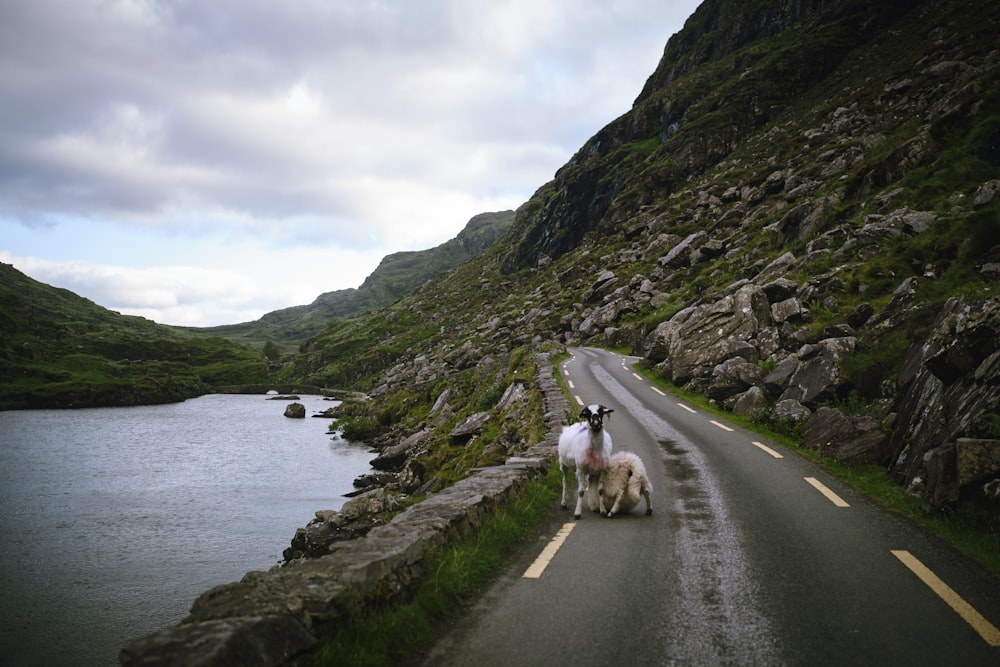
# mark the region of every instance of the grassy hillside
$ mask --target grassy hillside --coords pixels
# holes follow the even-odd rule
[[[659,89],[648,85],[632,110],[603,129],[517,212],[516,223],[506,238],[465,266],[430,283],[389,309],[339,324],[311,340],[296,364],[297,373],[370,387],[387,368],[414,355],[490,337],[496,327],[482,328],[496,317],[517,341],[537,335],[561,341],[566,318],[605,265],[624,276],[653,274],[660,256],[639,253],[663,234],[684,237],[698,231],[722,231],[740,249],[739,262],[725,256],[693,266],[672,288],[669,303],[622,314],[617,322],[649,328],[710,291],[729,285],[789,250],[801,254],[837,224],[865,225],[868,217],[905,209],[938,213],[930,231],[918,236],[893,235],[852,261],[839,311],[847,312],[861,297],[884,303],[903,278],[933,267],[935,279],[927,284],[928,295],[938,304],[954,293],[990,294],[992,287],[977,268],[999,258],[1000,198],[973,208],[975,189],[1000,175],[1000,74],[994,49],[999,35],[997,18],[982,5],[954,0],[942,3],[833,2],[823,11],[771,36],[762,36],[677,76],[671,58],[687,63],[722,29],[679,33],[668,46],[661,69],[675,72]],[[923,61],[944,51],[984,72],[965,94],[964,105],[924,120],[944,90],[922,90],[907,74],[929,67]],[[800,201],[767,190],[775,173],[783,189],[787,177],[795,178],[816,212],[814,226],[792,238],[782,236],[775,227]],[[809,272],[818,276],[833,267],[829,253],[818,252]],[[707,2],[689,22],[697,29],[707,19],[703,14],[727,3]],[[534,308],[542,311],[526,328],[514,325]]]
[[[514,211],[476,214],[456,237],[434,248],[420,251],[399,252],[386,256],[372,274],[368,276],[360,287],[323,293],[311,304],[291,307],[271,312],[252,322],[208,328],[186,328],[187,332],[221,337],[268,351],[270,357],[293,352],[307,339],[323,330],[331,321],[350,318],[370,310],[393,303],[427,281],[450,270],[481,252],[509,229],[514,221]]]
[[[830,327],[842,327],[852,310],[865,304],[881,312],[907,277],[919,278],[914,299],[890,328],[865,333],[846,371],[872,391],[838,398],[848,409],[877,412],[891,401],[895,374],[910,343],[917,342],[950,296],[984,300],[1000,288],[990,267],[1000,261],[1000,196],[989,197],[1000,174],[1000,22],[987,6],[964,0],[889,3],[866,0],[748,3],[708,0],[668,44],[662,61],[631,109],[599,132],[519,210],[508,236],[473,260],[376,313],[338,322],[308,341],[282,374],[314,383],[357,388],[378,395],[367,418],[375,433],[417,426],[436,395],[456,385],[453,420],[441,423],[441,432],[486,404],[516,373],[531,350],[560,350],[565,343],[589,343],[635,350],[645,335],[683,309],[716,298],[784,256],[795,257],[785,277],[804,287],[801,320],[777,331],[789,341],[811,342]],[[686,266],[671,266],[668,251],[701,232],[705,244]],[[485,451],[491,443],[485,437],[475,445]]]
[[[39,283],[6,264],[0,266],[0,409],[111,406],[170,402],[201,395],[214,386],[268,381],[265,362],[258,352],[217,338],[191,336],[142,318],[122,315],[99,306],[71,292]]]

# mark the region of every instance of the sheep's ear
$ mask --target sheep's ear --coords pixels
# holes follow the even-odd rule
[[[612,409],[606,408],[604,405],[600,406],[600,412],[604,415],[609,415],[615,411]]]
[[[590,411],[589,406],[585,406],[581,411],[579,414],[579,418],[582,419],[586,419],[590,413]]]

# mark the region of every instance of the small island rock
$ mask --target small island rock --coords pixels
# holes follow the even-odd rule
[[[284,413],[284,417],[295,418],[304,418],[306,415],[306,410],[304,405],[297,402],[293,402],[286,406]]]

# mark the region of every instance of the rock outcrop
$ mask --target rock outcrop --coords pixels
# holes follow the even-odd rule
[[[982,485],[1000,477],[1000,467],[992,454],[965,455],[959,468],[958,450],[988,452],[991,446],[971,443],[993,442],[991,435],[997,431],[1000,418],[1000,297],[970,304],[956,297],[948,301],[925,337],[910,348],[897,379],[899,394],[895,407],[896,418],[891,437],[880,452],[882,461],[898,481],[923,496],[929,504],[938,505],[956,501],[963,491],[973,492],[976,484]]]
[[[306,409],[303,404],[296,402],[292,402],[287,405],[284,411],[284,416],[291,418],[304,418],[306,415]]]

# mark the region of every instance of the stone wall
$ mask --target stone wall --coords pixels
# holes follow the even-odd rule
[[[334,544],[329,554],[318,558],[298,560],[266,572],[249,572],[241,581],[215,587],[197,598],[188,617],[178,624],[132,641],[119,653],[122,666],[287,665],[306,657],[328,631],[342,623],[355,607],[405,598],[423,574],[423,561],[429,549],[440,547],[476,532],[482,519],[518,496],[529,479],[544,474],[554,458],[559,433],[570,405],[562,393],[547,354],[538,355],[538,370],[535,380],[545,398],[546,440],[529,448],[521,457],[508,459],[504,465],[484,469],[406,509],[384,525],[373,528],[364,537]]]

